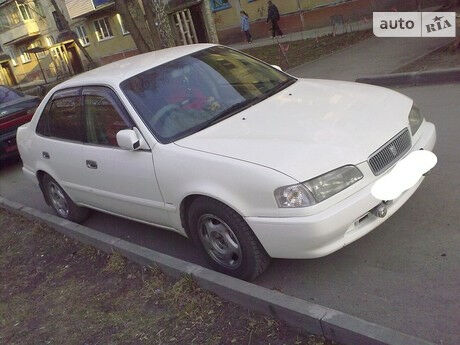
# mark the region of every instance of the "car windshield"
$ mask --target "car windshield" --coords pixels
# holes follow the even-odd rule
[[[15,91],[4,86],[0,86],[0,106],[11,101],[17,100],[17,99],[21,98],[21,95]]]
[[[136,110],[158,140],[164,143],[172,142],[210,126],[270,96],[297,80],[278,70],[255,59],[231,49],[219,46],[209,48],[177,59],[146,71],[122,82],[121,88]]]

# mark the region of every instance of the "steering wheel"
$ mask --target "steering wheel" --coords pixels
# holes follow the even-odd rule
[[[153,115],[150,120],[150,123],[153,127],[158,121],[162,121],[164,117],[174,110],[179,110],[182,108],[177,104],[169,104],[165,106],[164,106]]]

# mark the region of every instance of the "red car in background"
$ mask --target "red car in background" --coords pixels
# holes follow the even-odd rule
[[[27,95],[0,84],[0,160],[18,155],[16,140],[16,132],[18,127],[30,121],[41,100],[37,97]]]

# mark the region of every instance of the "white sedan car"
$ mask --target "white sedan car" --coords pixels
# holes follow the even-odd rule
[[[90,208],[175,231],[190,237],[216,270],[244,279],[253,279],[267,267],[270,258],[316,258],[330,254],[371,231],[401,207],[415,191],[423,179],[395,200],[378,200],[371,193],[372,185],[391,170],[395,163],[412,151],[433,149],[436,137],[434,125],[424,120],[410,98],[388,89],[348,82],[296,78],[243,53],[219,45],[201,44],[167,49],[133,57],[106,65],[68,80],[51,90],[41,103],[30,123],[19,128],[17,138],[25,173],[40,186],[46,201],[60,217],[79,222],[86,218]]]

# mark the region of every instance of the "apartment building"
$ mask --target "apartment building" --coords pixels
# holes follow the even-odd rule
[[[71,23],[72,28],[77,34],[81,44],[85,47],[93,59],[99,64],[103,64],[134,55],[138,53],[136,46],[120,15],[116,12],[114,2],[110,0],[65,0]],[[178,45],[206,42],[218,42],[211,12],[209,0],[162,0],[165,16],[165,23],[167,31],[171,32],[173,44]],[[145,13],[140,0],[139,7],[142,12],[134,18],[141,31],[145,23],[143,19]]]
[[[63,24],[61,23],[51,2],[44,0],[0,0],[0,45],[3,51],[0,57],[0,78],[2,83],[13,85],[19,83],[23,84],[34,82],[52,81],[66,76],[82,72],[84,69],[73,38],[73,33],[65,31]],[[67,17],[65,6],[59,6]]]
[[[121,16],[116,12],[113,0],[55,0],[70,26],[71,31],[66,31],[50,0],[0,0],[0,83],[10,85],[59,80],[70,75],[77,74],[89,68],[89,63],[74,42],[78,39],[94,61],[100,65],[137,54],[136,45],[124,24]],[[205,42],[217,42],[217,35],[212,16],[209,0],[163,0],[160,2],[164,16],[164,26],[171,35],[170,45],[178,45]],[[138,0],[140,13],[134,14],[136,22],[140,29],[146,25],[142,2]]]

